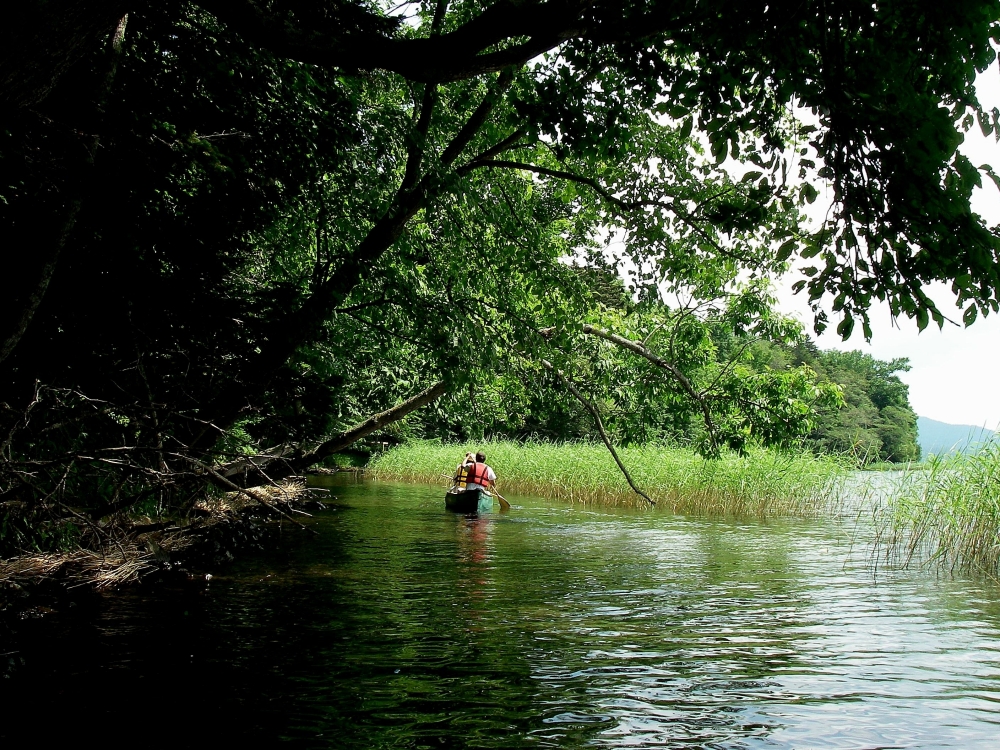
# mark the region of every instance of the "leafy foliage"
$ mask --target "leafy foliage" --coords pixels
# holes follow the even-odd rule
[[[806,443],[818,451],[853,455],[860,463],[917,461],[920,457],[920,449],[917,439],[916,415],[909,404],[907,385],[896,374],[910,370],[907,359],[882,361],[862,352],[820,351],[808,340],[792,348],[760,347],[757,356],[769,366],[807,366],[824,379],[839,385],[843,389],[844,403],[841,409],[820,408]]]
[[[453,392],[427,430],[573,431],[582,429],[579,408],[555,395],[543,359],[582,384],[623,441],[678,437],[700,444],[709,455],[758,443],[791,444],[809,429],[811,409],[838,398],[806,369],[761,369],[746,338],[790,342],[794,334],[769,311],[759,282],[798,264],[811,299],[830,294],[845,337],[874,298],[923,325],[943,315],[921,290],[933,279],[949,279],[968,320],[998,309],[998,235],[968,208],[981,173],[954,151],[969,127],[997,133],[996,113],[983,112],[974,96],[973,77],[992,62],[998,2],[768,2],[508,3],[414,3],[405,21],[381,3],[207,0],[139,9],[129,15],[123,44],[108,44],[95,20],[73,31],[58,2],[17,14],[16,23],[53,22],[48,62],[28,45],[5,66],[0,92],[18,104],[2,111],[0,221],[9,237],[36,237],[5,258],[14,291],[3,299],[1,496],[65,518],[55,498],[73,497],[86,518],[149,502],[183,511],[204,484],[204,465],[277,446],[307,447],[443,378]],[[834,200],[823,227],[807,230],[801,213],[829,182]],[[696,301],[668,312],[656,304],[666,292]],[[795,122],[792,106],[813,111],[814,126]],[[40,84],[32,61],[44,67],[56,88]],[[737,283],[750,279],[750,293],[729,299]],[[622,273],[630,278],[627,290],[608,282]],[[884,430],[882,445],[906,442]],[[642,344],[626,355],[622,341]]]
[[[619,295],[609,294],[611,276],[598,283],[599,294],[627,304],[594,308],[586,325],[572,324],[543,332],[553,347],[550,355],[567,376],[577,381],[603,413],[603,419],[620,443],[664,442],[692,444],[708,455],[717,455],[725,447],[742,453],[751,446],[795,447],[810,430],[816,412],[837,408],[842,402],[840,387],[818,377],[808,366],[762,365],[756,355],[759,342],[790,346],[801,339],[800,325],[775,313],[764,284],[753,284],[717,303],[699,303],[673,310],[655,300],[631,303],[619,283]],[[510,437],[542,437],[556,440],[597,439],[594,422],[566,392],[556,398],[549,388],[532,387],[531,382],[552,378],[557,389],[559,380],[530,362],[513,366],[485,378],[485,396],[481,385],[442,407],[447,417],[426,418],[423,434],[449,439],[495,435]],[[602,278],[590,270],[583,277],[589,282]]]

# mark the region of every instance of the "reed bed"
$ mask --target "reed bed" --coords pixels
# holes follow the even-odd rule
[[[887,561],[905,565],[914,562],[936,562],[950,570],[978,571],[996,579],[1000,577],[1000,445],[994,441],[975,454],[954,454],[943,457],[931,456],[924,465],[925,471],[903,473],[888,491],[876,544],[877,554]]]
[[[732,454],[717,460],[705,460],[691,450],[650,445],[623,449],[618,452],[639,487],[657,501],[658,506],[678,513],[723,516],[747,516],[814,515],[838,508],[849,466],[838,459],[758,450],[743,458]],[[521,494],[588,504],[640,506],[647,504],[629,488],[606,448],[601,444],[491,441],[483,443],[454,444],[420,441],[399,446],[373,459],[368,468],[375,478],[444,484],[466,451],[483,450],[499,478],[498,485],[502,493]]]

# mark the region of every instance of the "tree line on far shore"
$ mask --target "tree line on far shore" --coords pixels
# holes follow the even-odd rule
[[[600,300],[617,310],[616,329],[626,328],[621,321],[635,317],[649,348],[668,354],[692,385],[714,386],[716,398],[711,408],[716,429],[725,424],[731,447],[747,444],[766,444],[850,457],[857,465],[917,461],[921,456],[917,436],[917,417],[909,402],[908,387],[898,375],[911,369],[905,357],[885,362],[861,351],[821,350],[788,320],[784,337],[750,337],[723,308],[671,310],[660,302],[633,304],[619,279],[590,270],[580,272],[601,289]],[[461,441],[480,438],[537,439],[553,441],[600,440],[593,414],[569,392],[560,392],[554,375],[522,367],[487,365],[479,369],[476,380],[442,398],[436,407],[414,414],[387,432],[397,439],[411,437]],[[578,377],[582,372],[591,403],[598,406],[604,424],[619,444],[636,445],[652,442],[704,447],[708,439],[703,411],[675,379],[616,347],[590,347],[574,360]],[[774,406],[783,396],[790,410],[782,414]]]

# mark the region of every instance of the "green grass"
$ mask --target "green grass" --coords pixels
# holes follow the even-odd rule
[[[358,452],[352,452],[350,453],[342,453],[332,454],[324,458],[322,465],[329,468],[337,467],[341,468],[350,467],[362,468],[368,463],[371,454]]]
[[[888,472],[911,471],[923,471],[928,468],[927,464],[920,462],[912,462],[894,463],[881,461],[863,465],[859,467],[861,471],[870,472]]]
[[[643,446],[618,451],[639,487],[657,501],[659,507],[683,513],[734,516],[811,515],[827,511],[839,502],[848,467],[842,461],[805,454],[789,455],[760,449],[743,458],[730,454],[716,461],[704,460],[689,449]],[[466,451],[484,450],[488,462],[498,473],[500,491],[584,503],[643,506],[645,502],[631,491],[604,445],[584,443],[500,442],[445,444],[427,441],[401,445],[375,458],[367,469],[377,478],[447,484],[442,474],[450,475]]]
[[[912,561],[936,561],[950,569],[976,570],[994,578],[1000,577],[1000,443],[990,443],[977,454],[953,454],[943,457],[932,456],[926,461],[926,471],[906,473],[890,488],[886,506],[887,514],[878,539],[880,554],[889,559],[896,556],[905,565]]]

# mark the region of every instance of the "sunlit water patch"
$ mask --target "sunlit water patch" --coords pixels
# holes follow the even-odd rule
[[[182,746],[279,740],[307,747],[440,748],[444,747],[993,748],[1000,746],[1000,593],[988,584],[914,571],[876,575],[852,551],[852,529],[822,519],[756,523],[694,519],[625,509],[604,511],[513,497],[514,511],[469,518],[446,513],[440,492],[423,487],[376,483],[340,487],[334,508],[315,519],[316,539],[292,531],[279,548],[217,572],[213,581],[126,591],[16,625],[7,636],[19,665],[3,683],[4,712],[21,717],[39,709],[38,696],[60,691],[59,714],[68,735],[99,721],[104,739],[145,737]],[[18,723],[4,722],[0,737],[20,737]]]

